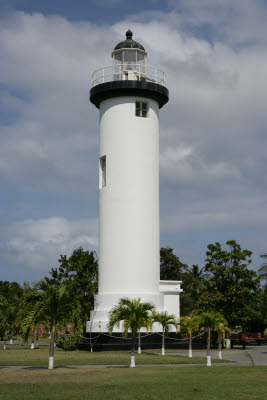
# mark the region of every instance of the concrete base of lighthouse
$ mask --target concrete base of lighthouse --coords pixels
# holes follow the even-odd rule
[[[113,294],[100,294],[96,296],[94,309],[90,314],[90,321],[87,321],[86,331],[92,333],[102,333],[108,331],[107,326],[109,319],[109,313],[112,308],[117,305],[121,298],[126,297],[132,299],[140,297],[142,302],[150,302],[154,304],[157,312],[162,312],[166,311],[170,314],[174,314],[178,321],[180,317],[180,293],[184,291],[181,288],[181,281],[160,281],[160,289],[158,294],[127,293]],[[162,327],[158,324],[153,324],[153,331],[158,332],[162,332]],[[122,324],[118,327],[114,327],[113,333],[122,333]],[[175,332],[177,328],[170,326],[169,332]],[[145,332],[145,327],[140,331]]]

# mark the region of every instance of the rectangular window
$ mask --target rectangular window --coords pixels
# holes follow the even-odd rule
[[[101,190],[101,188],[106,186],[106,156],[102,156],[101,158],[100,156],[100,166],[99,183],[99,187]]]
[[[148,104],[146,102],[136,101],[136,116],[141,117],[147,118],[148,114]]]

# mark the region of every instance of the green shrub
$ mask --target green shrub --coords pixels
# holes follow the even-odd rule
[[[73,351],[77,349],[77,346],[78,338],[77,334],[71,333],[67,334],[66,334],[61,337],[58,343],[58,347],[59,347],[67,351]]]
[[[267,327],[264,331],[263,336],[266,342],[267,340]]]

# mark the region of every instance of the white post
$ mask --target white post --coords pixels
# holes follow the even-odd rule
[[[207,366],[211,366],[211,356],[207,356]]]

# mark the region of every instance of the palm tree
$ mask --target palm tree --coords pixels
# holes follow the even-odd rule
[[[38,330],[40,322],[41,321],[35,321],[35,324],[31,326],[30,330],[31,340],[31,349],[34,349],[35,347],[35,340],[34,340],[36,337],[36,344],[38,347]]]
[[[130,366],[131,368],[135,367],[135,346],[137,334],[138,330],[142,327],[146,325],[149,319],[149,315],[155,308],[153,304],[148,302],[141,303],[141,298],[131,300],[128,298],[121,298],[118,304],[110,311],[109,316],[108,331],[111,335],[115,326],[119,327],[122,320],[123,322],[122,333],[124,337],[127,337],[129,329],[131,331],[132,335],[131,362]]]
[[[216,325],[216,319],[215,314],[207,312],[202,314],[201,314],[200,318],[201,324],[202,327],[208,330],[207,349],[207,366],[211,366],[210,344],[211,334],[211,330],[214,330]]]
[[[222,317],[220,317],[216,319],[215,330],[216,331],[218,335],[218,340],[217,338],[218,344],[218,355],[219,359],[222,359],[222,354],[221,347],[224,333],[230,329],[227,327],[227,323],[225,319]]]
[[[162,325],[162,355],[165,355],[165,335],[167,338],[169,327],[170,325],[177,326],[177,323],[173,314],[169,315],[165,310],[165,312],[159,313],[153,313],[152,315],[152,319],[153,323],[158,323]]]
[[[189,353],[188,357],[192,358],[192,332],[196,332],[199,328],[200,321],[198,316],[194,315],[190,316],[185,316],[180,318],[180,322],[182,327],[189,335]]]
[[[189,270],[189,275],[192,282],[192,285],[194,296],[197,299],[200,293],[201,289],[203,289],[203,282],[205,278],[208,275],[203,271],[205,271],[204,267],[200,269],[198,265],[197,264],[193,264],[191,268]]]
[[[36,324],[39,321],[48,321],[51,332],[51,337],[49,351],[49,369],[53,369],[54,365],[54,355],[55,333],[56,327],[59,322],[66,321],[72,317],[74,310],[77,310],[78,305],[74,298],[70,297],[68,292],[66,286],[59,286],[48,279],[42,280],[37,283],[34,290],[26,294],[24,301],[24,306],[26,302],[26,314],[22,323],[22,331],[25,341],[29,337],[31,326]]]

